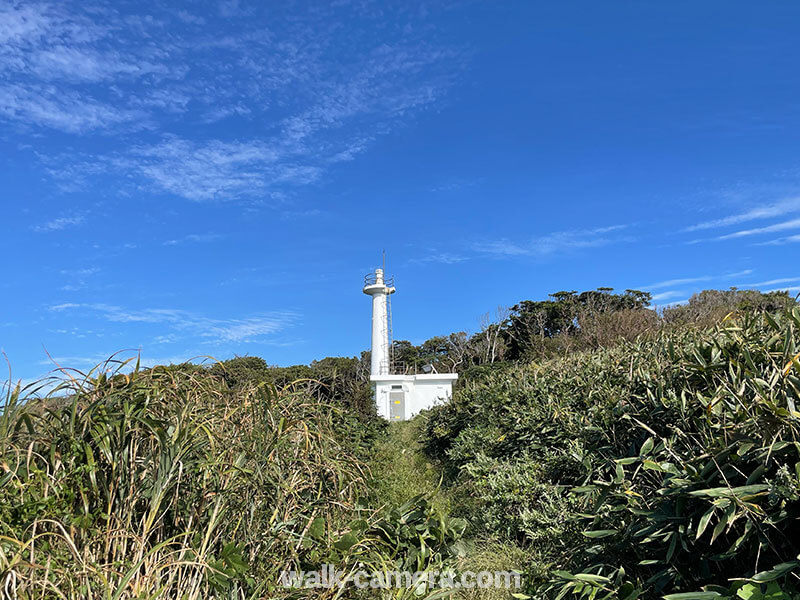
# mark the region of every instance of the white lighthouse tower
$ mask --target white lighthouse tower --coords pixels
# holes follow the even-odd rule
[[[392,279],[386,279],[383,269],[377,269],[365,277],[364,293],[372,297],[372,311],[371,380],[378,414],[389,421],[408,420],[421,411],[449,400],[452,395],[452,385],[459,375],[452,373],[396,373],[396,367],[391,362],[389,296],[395,292]]]
[[[372,296],[372,333],[371,356],[371,376],[381,376],[390,374],[390,357],[388,311],[388,296],[396,291],[391,285],[392,281],[385,282],[383,269],[376,269],[374,273],[367,275],[365,281],[364,293]]]

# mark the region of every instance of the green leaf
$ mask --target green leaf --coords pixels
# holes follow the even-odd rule
[[[308,535],[312,538],[316,539],[320,539],[324,536],[325,532],[325,522],[324,518],[317,516],[312,522],[308,529]]]
[[[598,530],[584,531],[583,534],[586,537],[596,539],[608,537],[614,535],[619,532],[616,530],[612,530],[608,529],[606,530]]]
[[[752,583],[746,583],[737,590],[736,595],[743,600],[756,600],[762,596],[760,586]]]
[[[670,535],[671,541],[667,552],[666,559],[667,562],[670,562],[673,556],[676,549],[679,536],[676,532]]]
[[[752,581],[761,583],[773,581],[783,576],[797,567],[800,563],[797,561],[788,562],[779,564],[767,571],[761,572],[752,577]]]
[[[690,592],[671,594],[663,596],[664,600],[713,600],[724,597],[723,595],[717,592],[709,591],[699,591],[695,592]]]
[[[736,497],[741,498],[749,496],[756,495],[766,492],[770,487],[765,484],[756,484],[752,485],[742,486],[733,488],[723,487],[705,489],[689,492],[689,495],[697,497],[705,496],[710,497]]]
[[[579,573],[574,575],[575,580],[584,581],[596,585],[606,584],[612,582],[609,578],[599,575],[587,573]]]
[[[710,520],[716,510],[712,506],[700,519],[697,530],[696,534],[695,539],[699,539],[706,529],[709,524]]]
[[[713,543],[719,535],[723,532],[727,525],[728,521],[728,516],[727,512],[721,515],[720,520],[717,524],[712,532],[711,543]]]
[[[341,537],[337,542],[336,541],[333,545],[337,550],[346,551],[359,542],[357,538],[353,533],[348,533]]]

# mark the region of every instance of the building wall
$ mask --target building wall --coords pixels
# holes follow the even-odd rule
[[[429,381],[416,381],[414,384],[414,389],[407,401],[407,419],[411,418],[421,411],[442,403],[449,401],[452,395],[452,382],[445,380],[431,380]]]
[[[390,421],[391,409],[389,395],[391,391],[397,391],[399,385],[404,393],[404,415],[402,420],[407,420],[424,410],[448,401],[452,396],[452,383],[458,376],[454,374],[440,374],[438,375],[412,375],[404,376],[400,375],[377,377],[372,378],[378,415]]]

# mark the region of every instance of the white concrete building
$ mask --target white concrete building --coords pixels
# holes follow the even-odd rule
[[[368,274],[365,279],[364,293],[372,296],[372,317],[371,380],[378,414],[384,418],[393,421],[410,419],[421,411],[449,400],[452,395],[452,385],[459,375],[454,373],[394,374],[391,360],[389,295],[395,292],[392,281],[384,279],[383,269],[376,269],[374,273]]]

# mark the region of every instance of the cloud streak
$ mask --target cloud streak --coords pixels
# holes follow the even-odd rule
[[[663,292],[656,294],[654,294],[651,299],[653,302],[657,302],[684,295],[684,292],[679,291],[675,290],[671,290]]]
[[[765,242],[761,242],[756,245],[783,245],[800,242],[800,234],[779,238]]]
[[[599,247],[631,240],[630,236],[620,236],[619,233],[629,227],[628,225],[615,225],[606,227],[582,230],[574,230],[557,232],[534,238],[526,242],[514,242],[504,238],[499,240],[480,242],[473,245],[473,249],[480,253],[496,257],[545,256],[582,249]]]
[[[142,126],[145,115],[142,111],[117,109],[90,99],[86,99],[73,92],[66,92],[50,86],[30,86],[8,85],[0,88],[0,114],[12,119],[53,128],[69,133],[81,134],[117,125],[139,121],[137,128]]]
[[[670,287],[676,287],[684,285],[717,280],[732,279],[748,275],[754,272],[750,269],[723,274],[711,275],[705,275],[683,278],[678,278],[655,282],[647,285],[636,288],[648,291]]]
[[[162,245],[169,246],[174,246],[189,243],[207,243],[220,240],[224,237],[220,234],[209,233],[205,234],[191,234],[178,238],[165,241]]]
[[[785,283],[794,283],[800,281],[800,277],[789,277],[787,278],[778,278],[754,283],[744,284],[740,284],[739,287],[754,288],[763,288],[778,285]]]
[[[411,259],[407,262],[410,264],[428,264],[432,263],[449,265],[453,264],[457,264],[468,260],[468,257],[463,255],[446,252],[434,252],[424,257]]]
[[[797,212],[800,212],[800,198],[790,198],[769,205],[761,206],[739,213],[722,217],[712,220],[699,223],[688,227],[683,230],[687,232],[710,229],[721,228],[761,219],[778,217]]]
[[[116,323],[156,324],[168,326],[180,332],[205,338],[214,343],[244,343],[260,340],[269,335],[277,333],[296,324],[300,316],[292,311],[280,311],[268,312],[242,318],[229,318],[225,319],[211,318],[180,309],[162,308],[128,309],[123,307],[101,303],[62,303],[49,306],[50,311],[59,313],[81,311],[98,316],[108,321]]]
[[[33,230],[40,233],[44,233],[57,231],[81,225],[85,222],[85,217],[78,215],[71,216],[68,216],[56,218],[33,227]]]
[[[768,226],[739,231],[714,238],[720,241],[770,233],[800,228],[800,218],[773,224]]]
[[[135,147],[127,156],[118,156],[109,161],[110,165],[124,173],[137,174],[161,190],[192,201],[226,201],[263,194],[269,187],[280,184],[305,184],[316,180],[319,175],[319,167],[293,163],[282,150],[273,148],[263,142],[223,142],[216,140],[199,143],[171,136],[157,145]]]

